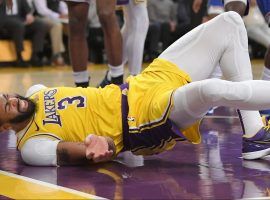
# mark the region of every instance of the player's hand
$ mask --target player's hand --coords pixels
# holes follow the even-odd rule
[[[25,25],[29,25],[33,23],[35,19],[33,15],[31,14],[27,14],[26,16],[25,23],[24,21]]]
[[[92,134],[91,134],[87,136],[85,140],[86,152],[86,158],[90,160],[93,160],[93,162],[103,162],[111,160],[113,155],[113,151],[111,150],[109,150],[109,146],[107,141],[105,137],[99,136]]]

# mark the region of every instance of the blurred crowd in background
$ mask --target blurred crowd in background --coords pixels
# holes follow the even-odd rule
[[[68,10],[65,2],[56,0],[13,0],[13,6],[12,10],[6,11],[4,3],[0,5],[0,40],[13,40],[16,52],[16,59],[13,64],[20,67],[52,65],[61,66],[69,64],[68,39]],[[222,5],[217,5],[211,4],[211,1],[206,0],[202,0],[200,6],[194,9],[193,0],[147,0],[147,6],[149,21],[149,26],[144,49],[144,54],[143,58],[144,62],[150,62],[172,43],[190,30],[224,11]],[[250,56],[253,58],[263,58],[266,49],[270,44],[270,30],[267,25],[254,0],[250,1],[250,10],[249,15],[244,18],[249,38],[249,44]],[[97,64],[107,63],[106,53],[104,49],[104,42],[103,33],[96,10],[95,0],[91,0],[89,14],[89,24],[86,31],[88,36],[87,40],[90,49],[89,54],[89,62]],[[26,38],[32,41],[32,51],[30,60],[27,62],[22,58],[23,42]],[[121,27],[123,23],[123,13],[120,7],[115,10]]]

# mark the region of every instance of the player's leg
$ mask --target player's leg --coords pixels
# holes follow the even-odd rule
[[[262,73],[262,79],[265,80],[270,80],[270,53],[268,42],[269,44],[269,33],[265,34],[266,33],[262,34],[261,35],[262,27],[253,27],[253,30],[248,30],[251,29],[247,27],[249,37],[262,44],[263,45],[267,45],[266,48],[268,48],[268,53],[266,53],[265,58],[265,66]],[[234,11],[238,12],[241,16],[243,16],[247,14],[247,0],[224,0],[225,8],[226,11]],[[263,15],[265,15],[267,10],[269,10],[270,5],[268,0],[257,0],[257,3]],[[270,110],[268,109],[269,110],[264,110],[260,111],[260,113],[266,115],[270,115]],[[268,31],[265,32],[269,32],[269,30],[267,26]]]
[[[266,81],[256,80],[244,81],[238,82],[234,82],[218,79],[205,79],[207,80],[196,81],[179,88],[175,91],[174,96],[174,106],[171,113],[170,117],[179,127],[184,128],[192,124],[203,117],[206,113],[210,107],[217,106],[223,106],[232,107],[238,109],[243,109],[256,110],[268,107],[270,106],[270,100],[269,102],[270,95],[268,91],[270,92],[270,82]]]
[[[191,125],[203,117],[210,107],[217,106],[226,106],[244,110],[253,110],[264,109],[270,107],[270,82],[261,80],[253,80],[238,82],[233,82],[217,79],[209,79],[200,81],[193,82],[177,89],[174,94],[174,107],[173,107],[169,118],[180,128],[185,128]],[[264,156],[270,154],[270,143],[269,145],[270,133],[269,126],[261,126],[254,136],[244,136],[243,143],[243,157],[246,159],[256,159]],[[245,124],[241,124],[244,126],[243,129],[245,131]]]
[[[124,16],[124,24],[122,30],[121,29],[123,40],[123,63],[128,62],[129,70],[130,75],[138,75],[141,71],[143,56],[144,44],[149,24],[146,1],[141,3],[135,3],[134,0],[130,0],[127,5],[123,6]]]
[[[244,16],[246,14],[247,8],[247,0],[224,0],[224,3],[225,11],[234,11],[238,13],[239,15]],[[210,78],[221,78],[222,74],[222,73],[219,68],[220,68],[219,64],[213,73],[214,74],[211,74]],[[220,0],[220,2],[222,6],[222,2]]]
[[[220,15],[206,23],[199,26],[181,38],[173,44],[158,57],[168,60],[177,65],[191,76],[192,80],[195,81],[207,79],[217,65],[219,63],[224,76],[227,80],[236,81],[252,80],[252,76],[251,65],[248,52],[247,37],[243,21],[239,15],[234,12],[228,12]],[[257,111],[240,111],[244,122],[247,135],[254,135],[263,125],[260,115]]]
[[[264,63],[264,67],[262,73],[262,80],[266,80],[270,81],[270,45],[267,49],[266,54],[265,52]],[[266,109],[268,110],[260,110],[260,112],[262,115],[266,115],[270,116],[270,108]]]
[[[243,22],[239,15],[233,12],[228,12],[220,15],[206,23],[203,24],[197,27],[179,39],[164,51],[159,57],[169,61],[177,65],[181,69],[188,73],[193,81],[203,80],[209,77],[214,70],[218,63],[220,63],[222,71],[226,79],[238,81],[252,79],[251,66],[248,53],[247,36]]]
[[[71,63],[73,70],[73,75],[76,86],[87,87],[88,87],[89,83],[89,75],[87,70],[88,56],[88,49],[86,37],[86,32],[87,20],[89,4],[85,2],[77,2],[67,1],[68,8],[69,14],[69,41],[70,57]]]
[[[96,0],[97,8],[97,13],[99,17],[100,23],[101,23],[104,35],[106,53],[108,58],[108,62],[109,70],[104,79],[100,84],[101,88],[108,84],[113,83],[118,85],[123,83],[123,78],[124,68],[122,62],[122,38],[119,25],[117,19],[115,12],[116,0],[98,0],[97,2]]]

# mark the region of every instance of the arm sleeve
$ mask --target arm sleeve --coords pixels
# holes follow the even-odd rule
[[[23,161],[27,164],[35,166],[57,166],[57,146],[60,141],[61,140],[52,140],[48,138],[42,137],[35,137],[37,138],[32,138],[26,141],[21,150],[21,154]]]
[[[41,90],[42,89],[48,88],[47,87],[41,84],[37,84],[32,86],[27,90],[25,97],[29,97],[33,95],[35,93]]]

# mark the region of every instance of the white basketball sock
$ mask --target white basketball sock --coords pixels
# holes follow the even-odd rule
[[[109,68],[108,79],[110,80],[111,77],[116,77],[120,76],[124,74],[124,69],[123,64],[122,64],[118,66],[113,66],[109,64],[108,66]]]
[[[245,135],[248,137],[252,137],[253,136],[262,128],[263,124],[262,119],[261,121],[261,117],[259,113],[260,112],[254,111],[241,110],[241,115],[244,126],[245,131]]]
[[[89,80],[89,75],[88,70],[84,70],[86,71],[73,72],[73,76],[75,83],[79,83],[88,82]]]

